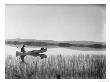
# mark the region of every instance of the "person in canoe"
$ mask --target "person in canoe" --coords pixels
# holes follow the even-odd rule
[[[23,45],[21,49],[21,52],[23,53],[27,52],[25,50],[25,45]],[[24,57],[27,55],[22,55],[20,56],[22,61],[23,63],[24,61]]]
[[[36,56],[40,56],[42,60],[43,58],[47,58],[47,56],[45,54],[39,54],[47,51],[47,48],[41,48],[40,50],[33,50],[31,51],[31,55],[33,56],[32,54],[36,54]],[[21,51],[23,53],[27,52],[25,51],[25,45],[22,46]],[[21,58],[22,62],[24,62],[24,58],[26,55],[20,55],[20,58]],[[35,55],[34,56],[35,56]]]

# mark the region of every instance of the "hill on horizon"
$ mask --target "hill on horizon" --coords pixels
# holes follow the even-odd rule
[[[55,47],[53,46],[62,47],[84,47],[95,48],[99,49],[106,48],[106,42],[101,42],[87,41],[60,41],[46,40],[42,40],[28,39],[7,39],[6,41],[5,39],[5,44],[14,45],[19,45],[24,44],[28,46],[49,46],[53,47],[51,46]]]

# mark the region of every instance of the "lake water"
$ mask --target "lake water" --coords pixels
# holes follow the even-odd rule
[[[48,47],[47,52],[44,52],[45,54],[50,55],[59,55],[60,54],[65,55],[69,55],[78,54],[76,55],[81,54],[105,54],[105,51],[83,51],[75,50],[64,48],[49,48]],[[20,51],[20,46],[19,48],[6,45],[5,48],[5,56],[12,55],[12,56],[16,56],[16,51]],[[35,48],[36,47],[32,48],[26,47],[28,48],[25,48],[26,51],[35,50],[39,50],[40,48],[41,47],[37,48],[39,47]]]

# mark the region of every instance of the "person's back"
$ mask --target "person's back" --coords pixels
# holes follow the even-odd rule
[[[24,47],[26,46],[23,45],[22,49],[21,47],[21,52],[25,53],[23,52],[25,52],[25,48]]]
[[[21,52],[24,52],[22,53],[26,52],[24,47],[26,46],[24,44],[22,48],[21,47]],[[23,63],[24,61],[24,57],[27,55],[22,55],[20,56],[22,61]]]

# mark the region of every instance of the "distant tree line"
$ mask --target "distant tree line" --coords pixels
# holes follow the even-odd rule
[[[28,41],[24,42],[14,41],[6,41],[5,44],[10,44],[17,45],[22,44],[30,46],[44,46],[53,45],[55,44],[44,42],[34,42]]]
[[[33,41],[34,42],[30,41],[23,42],[15,41],[5,41],[6,44],[18,45],[22,44],[30,46],[53,46],[66,47],[84,47],[97,48],[106,48],[106,45],[98,44],[87,45],[81,44],[77,44],[63,43],[59,43],[57,44],[45,42],[39,42],[41,41],[37,42]]]
[[[85,47],[98,48],[106,48],[106,45],[98,44],[87,45],[81,44],[76,44],[64,43],[59,43],[58,46],[63,47],[72,47],[70,46],[79,47]]]

